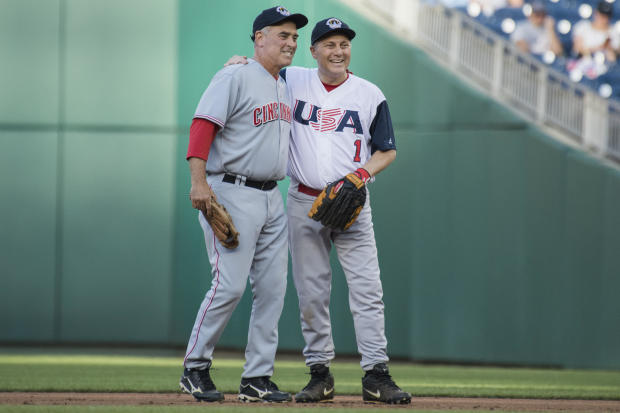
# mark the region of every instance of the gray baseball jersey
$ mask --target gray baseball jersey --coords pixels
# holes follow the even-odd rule
[[[240,234],[238,247],[231,250],[221,247],[203,216],[199,212],[199,220],[203,230],[212,272],[212,284],[201,305],[189,340],[184,364],[186,368],[203,368],[209,365],[216,344],[232,313],[244,293],[249,277],[253,297],[243,378],[271,376],[278,340],[277,326],[284,302],[288,261],[287,242],[287,223],[282,197],[274,182],[265,186],[251,187],[248,181],[270,181],[284,178],[287,160],[291,118],[290,101],[285,82],[280,78],[276,79],[253,59],[247,64],[226,67],[217,73],[204,93],[194,116],[207,119],[221,126],[214,139],[207,162],[207,179],[218,200],[229,212]]]
[[[208,119],[220,127],[212,145],[206,168],[208,174],[229,173],[246,176],[256,180],[282,180],[286,173],[291,116],[290,101],[284,80],[280,78],[276,81],[259,63],[252,59],[248,59],[248,65],[232,65],[224,68],[217,73],[204,93],[198,105],[194,117]]]

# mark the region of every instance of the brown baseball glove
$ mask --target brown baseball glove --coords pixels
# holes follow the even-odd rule
[[[235,227],[231,217],[225,207],[212,198],[211,199],[211,212],[209,215],[206,210],[202,210],[203,215],[211,227],[216,237],[225,248],[232,249],[236,248],[240,242],[238,241],[239,234]]]
[[[365,203],[366,199],[366,191],[365,180],[357,170],[340,179],[327,185],[317,197],[313,204],[308,216],[316,221],[320,222],[325,226],[333,229],[346,230],[355,222]]]

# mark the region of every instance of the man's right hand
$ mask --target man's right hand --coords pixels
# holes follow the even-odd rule
[[[242,56],[234,55],[223,65],[226,66],[238,64],[246,64],[248,63],[247,56]]]
[[[217,199],[214,192],[213,192],[206,179],[206,169],[205,171],[206,161],[200,158],[194,157],[189,157],[189,163],[191,179],[191,187],[189,197],[192,203],[192,207],[199,210],[205,211],[206,214],[210,216],[211,212],[211,198]]]
[[[211,214],[211,198],[217,200],[215,194],[212,190],[207,182],[204,181],[199,183],[193,183],[190,192],[190,199],[192,203],[192,207],[196,209],[204,211],[209,217]]]

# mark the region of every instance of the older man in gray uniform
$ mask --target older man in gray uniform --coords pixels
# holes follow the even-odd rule
[[[255,53],[248,65],[226,67],[216,74],[201,98],[192,123],[188,153],[192,183],[190,198],[194,208],[205,211],[214,196],[229,212],[240,234],[238,247],[234,249],[221,248],[203,215],[199,212],[199,220],[203,230],[213,276],[212,284],[201,305],[190,337],[184,362],[185,369],[180,381],[181,388],[199,400],[220,401],[224,395],[216,389],[209,375],[214,348],[244,291],[249,277],[253,295],[253,301],[245,356],[246,360],[240,386],[239,397],[242,401],[258,401],[279,402],[292,400],[290,394],[279,390],[271,380],[278,339],[278,322],[283,306],[286,284],[288,254],[287,249],[287,224],[281,193],[276,189],[277,181],[285,178],[291,120],[290,98],[284,81],[277,73],[291,63],[297,47],[297,30],[307,24],[307,18],[300,14],[293,14],[279,5],[263,11],[254,21],[252,37]]]

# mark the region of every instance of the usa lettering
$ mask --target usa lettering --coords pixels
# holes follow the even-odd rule
[[[339,132],[343,132],[345,128],[351,128],[355,134],[363,134],[363,130],[358,111],[349,110],[337,108],[335,109],[324,109],[301,100],[296,100],[294,111],[294,120],[303,125],[307,125],[320,132],[328,132],[332,131]]]
[[[270,103],[260,107],[256,107],[253,111],[253,123],[256,127],[279,119],[283,120],[289,123],[291,122],[291,110],[289,106],[282,102],[279,103],[275,102]]]

